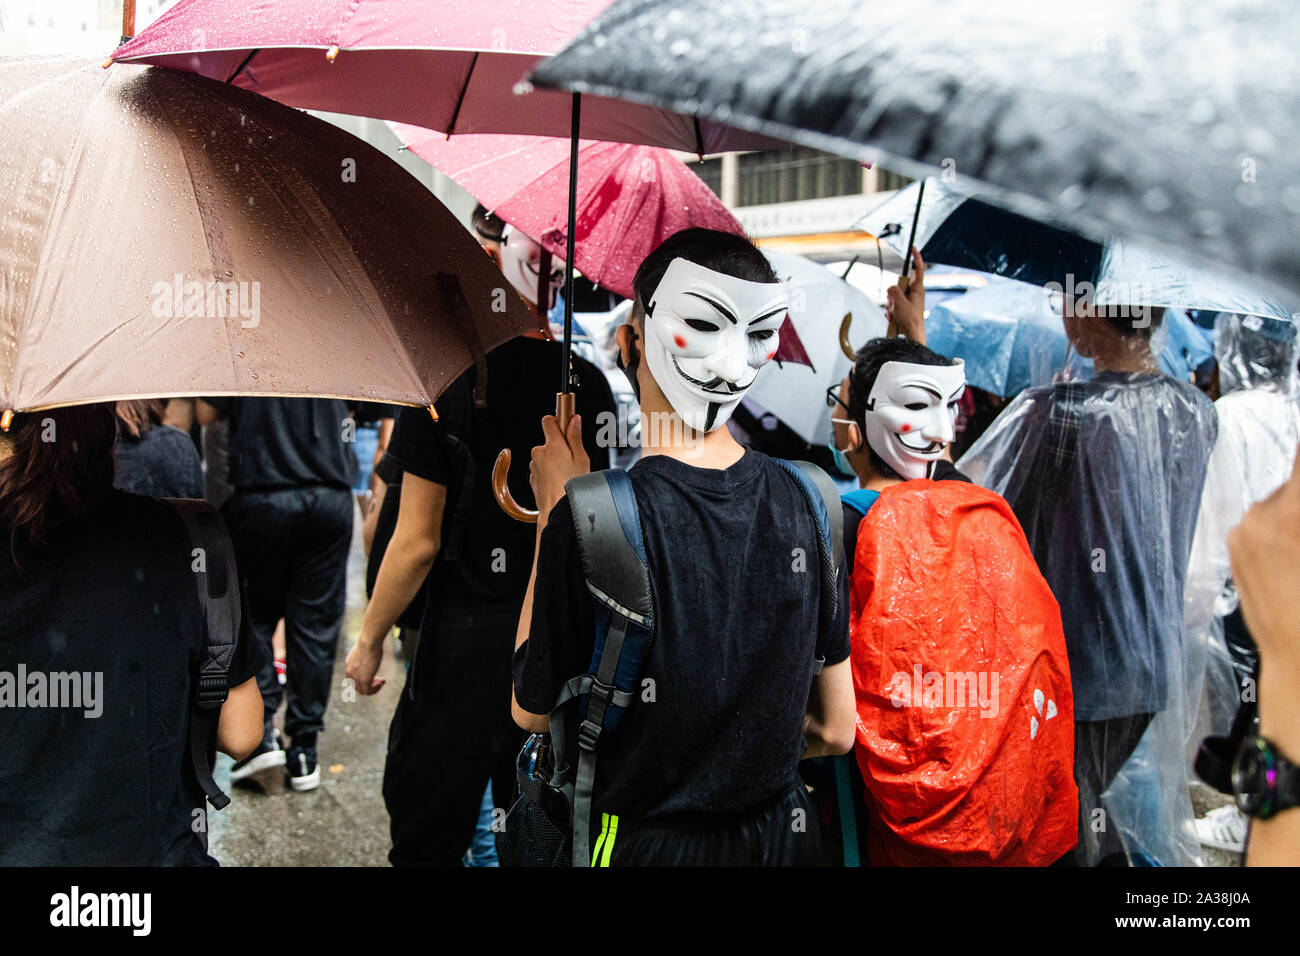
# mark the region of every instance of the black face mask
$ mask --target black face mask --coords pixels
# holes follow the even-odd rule
[[[630,360],[625,364],[623,360],[621,350],[617,353],[616,363],[620,370],[624,372],[630,383],[635,396],[638,402],[640,401],[639,388],[637,377],[637,372],[640,362],[640,355],[635,343],[637,336],[633,330],[633,341],[629,346]]]

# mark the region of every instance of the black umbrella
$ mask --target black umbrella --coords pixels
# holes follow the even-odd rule
[[[993,191],[1018,211],[1038,219],[1058,219],[1100,240],[1113,233],[1137,236],[1274,280],[1293,292],[1300,290],[1300,67],[1292,42],[1300,33],[1300,5],[1238,0],[1177,4],[1155,0],[1097,0],[1088,4],[1029,4],[1022,0],[914,0],[903,5],[844,0],[620,0],[531,77],[538,86],[555,86],[650,103],[847,155],[880,155],[911,176],[942,168]]]

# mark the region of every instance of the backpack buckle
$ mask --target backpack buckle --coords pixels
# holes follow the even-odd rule
[[[578,728],[578,744],[581,750],[594,751],[602,730],[601,725],[589,719],[584,719]]]
[[[223,674],[214,674],[200,675],[197,684],[197,690],[194,696],[194,700],[197,706],[203,709],[209,709],[218,707],[227,699],[228,693],[227,677]]]
[[[608,704],[612,698],[615,690],[614,686],[602,683],[598,679],[593,678],[589,691],[590,697],[598,701],[603,704]]]

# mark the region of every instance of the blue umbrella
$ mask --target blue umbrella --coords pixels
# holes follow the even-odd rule
[[[1118,239],[1100,243],[1053,225],[1031,219],[963,193],[936,179],[926,180],[914,241],[926,261],[970,268],[1080,296],[1089,295],[1097,305],[1144,306],[1236,312],[1289,320],[1291,310],[1275,299],[1217,275]],[[860,220],[855,227],[872,233],[902,256],[916,211],[920,183],[914,183],[895,194]]]
[[[941,354],[964,359],[968,384],[1004,397],[1013,395],[1027,387],[1048,383],[1066,364],[1070,349],[1059,312],[1042,288],[1021,282],[993,279],[988,286],[940,303],[929,312],[926,322],[927,345]],[[1162,371],[1180,379],[1212,356],[1212,340],[1182,310],[1169,310],[1154,342]],[[1091,375],[1091,362],[1075,357],[1070,364],[1071,370],[1084,378]]]

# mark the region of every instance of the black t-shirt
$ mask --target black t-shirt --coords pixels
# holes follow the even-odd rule
[[[472,368],[449,386],[435,404],[440,418],[435,422],[425,408],[402,408],[385,457],[381,477],[394,468],[448,488],[443,523],[443,549],[432,573],[433,599],[439,607],[522,602],[531,568],[536,534],[534,525],[513,520],[502,511],[491,490],[491,472],[500,449],[509,448],[513,456],[508,485],[516,501],[527,509],[535,506],[528,476],[532,448],[543,443],[541,417],[554,413],[559,344],[519,337],[488,353],[487,409],[475,411],[472,397],[476,373]],[[601,425],[617,419],[616,405],[606,379],[595,366],[575,355],[572,360],[577,378],[576,411],[582,416],[584,445],[594,470],[609,466],[609,448],[598,445]],[[466,436],[475,471],[464,530],[453,536],[450,532],[454,513],[461,502],[461,471],[451,436],[462,439]],[[455,561],[447,561],[449,545],[456,545]]]
[[[820,578],[816,529],[804,496],[792,478],[764,454],[750,450],[728,469],[701,469],[661,455],[643,458],[629,472],[641,516],[657,617],[656,632],[643,673],[643,689],[616,735],[601,745],[595,809],[639,819],[744,811],[774,798],[795,782],[815,658],[820,653],[831,666],[849,655],[847,584],[841,573],[839,616],[819,649],[818,623]],[[514,679],[518,704],[531,713],[549,713],[565,680],[588,671],[594,643],[594,607],[584,581],[568,501],[560,500],[542,535],[530,637],[514,655]],[[646,701],[645,688],[653,688],[654,702]],[[576,755],[576,736],[567,751]]]
[[[191,685],[202,640],[202,617],[191,567],[191,543],[182,520],[169,504],[112,490],[93,512],[61,534],[54,556],[20,574],[15,568],[6,545],[0,551],[0,768],[0,865],[211,865],[192,826],[205,801],[186,754]],[[45,674],[48,696],[56,683],[48,674],[91,675],[88,695],[76,706],[67,706],[15,707],[13,698],[20,669],[28,675],[28,694],[34,693],[31,674]],[[245,626],[229,670],[229,686],[236,686],[256,675],[264,659]],[[68,679],[61,677],[59,703],[75,702]]]
[[[229,419],[228,459],[230,484],[238,490],[268,490],[318,485],[350,489],[357,474],[356,457],[349,439],[355,424],[349,415],[347,402],[335,399],[243,397],[222,397],[204,399]]]
[[[115,487],[129,493],[155,497],[204,498],[204,483],[201,462],[193,442],[186,433],[166,425],[152,426],[139,440],[120,434],[115,449]]]

